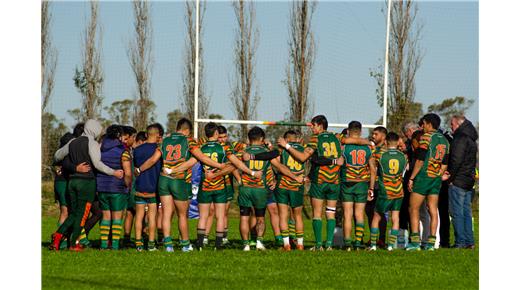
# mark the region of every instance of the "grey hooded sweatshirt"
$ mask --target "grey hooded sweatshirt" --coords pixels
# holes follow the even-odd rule
[[[97,170],[109,175],[114,175],[114,170],[103,163],[101,160],[100,144],[96,140],[100,135],[102,131],[102,127],[99,121],[91,119],[85,123],[83,135],[72,140],[56,152],[54,156],[55,161],[58,162],[64,159],[68,154],[70,159],[70,160],[74,167],[84,162],[86,162]],[[74,173],[70,175],[70,178],[78,178],[95,179],[95,175],[92,169],[87,173]]]

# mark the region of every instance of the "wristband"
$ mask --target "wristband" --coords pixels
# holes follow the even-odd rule
[[[140,168],[138,167],[135,168],[135,169],[138,174],[142,173],[141,172]]]
[[[254,160],[255,158],[254,154],[250,154],[250,160]]]
[[[251,171],[251,176],[254,177],[255,177],[255,171]]]
[[[286,150],[290,150],[288,149],[292,147],[291,146],[288,142],[285,146]]]

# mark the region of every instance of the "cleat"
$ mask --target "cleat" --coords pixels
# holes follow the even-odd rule
[[[256,247],[256,241],[250,241],[249,243],[250,247]]]
[[[60,245],[62,238],[63,240],[63,235],[57,232],[52,235],[52,242],[49,246],[49,250],[53,250],[58,251],[60,250]]]
[[[296,250],[299,251],[304,251],[304,245],[296,245]]]
[[[182,247],[182,252],[192,252],[194,250],[191,244],[187,245]]]
[[[158,249],[154,246],[152,246],[148,248],[148,251],[151,252],[158,251]]]
[[[406,251],[420,251],[421,249],[420,245],[418,244],[409,243],[407,247],[406,246]]]
[[[265,251],[266,249],[262,242],[261,241],[257,241],[256,246],[256,250],[261,251]]]
[[[333,251],[334,250],[332,246],[328,246],[325,250],[326,251]]]
[[[390,245],[387,247],[387,251],[393,251],[394,249],[394,247]]]
[[[374,246],[370,246],[369,248],[366,249],[369,251],[376,251],[377,250],[377,246],[373,245]]]
[[[223,238],[222,241],[222,245],[226,245],[230,244],[229,240],[227,238]]]
[[[204,238],[203,241],[203,246],[207,246],[209,243],[209,239],[208,238]]]
[[[283,248],[280,249],[283,251],[288,252],[292,250],[291,247],[291,246],[289,243],[288,245],[284,245]]]
[[[345,249],[345,251],[350,252],[353,250],[353,247],[349,245],[350,246],[346,246]]]
[[[323,247],[321,246],[314,246],[308,250],[312,251],[324,251]]]
[[[245,245],[243,249],[243,251],[250,251],[250,245]]]
[[[433,245],[426,245],[424,248],[424,250],[429,251],[435,251],[435,249]]]
[[[144,246],[136,246],[136,250],[139,252],[142,252],[144,248],[142,247]]]
[[[169,245],[171,246],[166,246],[165,248],[166,252],[170,252],[168,253],[174,252],[174,250],[173,246]]]
[[[70,251],[80,252],[83,251],[83,248],[79,243],[74,246],[69,248]]]

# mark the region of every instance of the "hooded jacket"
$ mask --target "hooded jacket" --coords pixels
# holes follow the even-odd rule
[[[117,139],[111,139],[105,138],[102,142],[100,152],[101,150],[101,161],[105,164],[111,168],[115,170],[122,169],[121,159],[125,149],[124,145]],[[128,191],[123,179],[117,179],[116,177],[105,174],[106,173],[99,172],[96,176],[96,186],[98,192],[117,193],[127,193]]]
[[[102,127],[98,120],[89,119],[84,125],[84,132],[81,136],[70,141],[56,152],[54,156],[55,162],[60,162],[69,154],[70,163],[74,168],[85,161],[99,171],[109,175],[114,175],[114,170],[106,165],[101,160],[100,145],[96,140],[102,132]],[[70,175],[70,178],[80,178],[95,179],[95,175],[92,169],[87,173],[74,173]]]
[[[465,120],[455,131],[453,135],[453,139],[450,145],[450,153],[448,167],[448,171],[450,174],[449,182],[456,186],[470,191],[473,187],[475,182],[475,172],[478,148],[476,142],[478,135],[477,131],[473,125],[469,120]]]

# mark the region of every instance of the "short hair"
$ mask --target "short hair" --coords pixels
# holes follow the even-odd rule
[[[136,139],[135,137],[136,142],[140,142],[139,141],[143,142],[147,140],[147,137],[146,132],[142,131],[139,131],[136,135]]]
[[[59,148],[61,148],[66,145],[69,141],[75,138],[75,137],[72,133],[68,132],[67,131],[59,140]]]
[[[208,122],[204,127],[205,134],[207,138],[213,137],[212,136],[216,133],[214,132],[218,132],[218,126],[217,124],[213,122]]]
[[[163,126],[159,123],[154,123],[146,127],[147,132],[151,132],[151,130],[156,129],[161,137],[162,136],[164,135],[164,130]]]
[[[385,137],[388,133],[387,129],[386,128],[382,126],[377,126],[379,127],[374,128],[374,131],[379,132],[385,135]]]
[[[121,126],[123,131],[123,135],[132,135],[137,133],[137,131],[134,127],[130,126]]]
[[[397,133],[393,132],[389,132],[386,137],[386,141],[389,142],[398,142],[400,137],[399,136]]]
[[[185,129],[188,129],[190,132],[193,131],[193,126],[190,120],[186,118],[181,118],[177,123],[176,129],[177,131]]]
[[[288,138],[290,136],[298,137],[298,133],[296,131],[292,130],[289,130],[285,132],[283,136],[284,139]]]
[[[218,125],[218,128],[219,134],[227,134],[227,130],[225,126],[221,125]]]
[[[434,129],[439,129],[441,123],[441,119],[437,114],[433,113],[429,113],[425,115],[424,115],[422,119],[423,119],[423,122],[427,122],[427,123],[431,124]]]
[[[356,131],[358,132],[362,130],[362,124],[358,121],[351,121],[348,125],[348,130],[351,131]]]
[[[403,132],[405,132],[409,130],[410,129],[412,129],[416,130],[420,128],[418,127],[420,127],[418,123],[413,122],[410,122],[406,123],[403,127]]]
[[[313,117],[311,121],[312,125],[313,124],[321,125],[325,131],[328,127],[328,122],[325,116],[323,115],[318,115],[314,117]]]
[[[417,131],[413,132],[411,139],[413,140],[415,139],[416,141],[420,141],[420,139],[424,132],[421,130],[415,130]]]
[[[85,123],[81,122],[81,123],[76,124],[73,130],[73,133],[72,133],[74,137],[79,137],[83,134],[84,130],[84,127]]]
[[[348,128],[344,128],[341,133],[341,134],[346,135],[348,134]]]
[[[113,124],[115,125],[110,125],[106,130],[105,138],[112,139],[117,139],[121,137],[123,133],[123,129],[122,126]]]
[[[258,141],[264,138],[265,138],[265,134],[264,130],[257,126],[256,126],[252,128],[251,128],[248,133],[248,137],[249,141]]]

